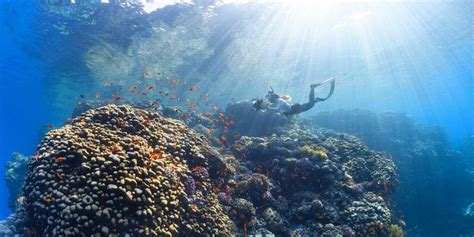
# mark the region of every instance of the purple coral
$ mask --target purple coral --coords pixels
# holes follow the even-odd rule
[[[199,168],[195,168],[194,171],[193,170],[195,176],[202,178],[209,178],[209,174],[207,169],[203,167],[199,166]]]
[[[196,186],[194,178],[191,176],[187,176],[187,177],[184,183],[185,191],[189,196],[191,196],[195,194],[196,190]]]
[[[218,195],[218,199],[222,204],[227,205],[231,205],[232,201],[232,197],[224,192],[220,192]]]
[[[344,234],[344,236],[350,237],[355,236],[355,231],[350,227],[346,225],[342,225],[342,227],[341,228]]]

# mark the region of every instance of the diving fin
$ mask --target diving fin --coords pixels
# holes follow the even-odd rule
[[[329,78],[323,81],[324,82],[317,83],[320,85],[324,84],[337,78],[343,77],[344,76],[348,74],[346,73],[343,74]]]
[[[324,101],[330,98],[334,92],[335,88],[335,78],[337,77],[335,77],[328,80],[331,80],[331,86],[330,91],[326,97],[324,98],[316,98],[316,102]],[[327,79],[326,81],[322,82],[324,83],[328,81]]]

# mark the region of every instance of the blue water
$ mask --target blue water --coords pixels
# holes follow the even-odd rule
[[[307,85],[326,77],[346,73],[346,77],[339,81],[333,98],[304,115],[309,116],[321,111],[357,108],[367,109],[377,112],[393,111],[407,113],[420,123],[441,127],[446,133],[452,145],[456,146],[468,136],[474,134],[474,74],[472,1],[407,3],[352,3],[345,6],[322,4],[314,15],[295,6],[250,12],[233,5],[221,9],[219,22],[201,32],[193,27],[193,19],[178,21],[187,28],[187,33],[174,32],[169,48],[177,50],[164,51],[170,62],[157,60],[162,50],[151,47],[165,47],[156,42],[140,42],[135,38],[128,38],[135,33],[126,27],[111,30],[108,35],[126,35],[114,41],[116,47],[142,49],[148,47],[151,52],[110,50],[106,63],[95,59],[97,67],[85,63],[84,52],[92,48],[98,50],[112,46],[91,43],[92,35],[107,28],[88,28],[76,23],[69,25],[73,35],[63,35],[50,24],[59,19],[49,16],[33,1],[3,0],[0,4],[0,175],[4,176],[6,163],[14,152],[32,155],[48,123],[58,127],[69,117],[81,94],[92,99],[97,91],[105,91],[102,86],[109,81],[122,81],[127,89],[144,70],[168,72],[187,81],[199,77],[200,85],[209,96],[223,105],[231,101],[263,96],[270,85],[278,91],[292,95],[294,101],[305,101],[307,97]],[[0,220],[9,214],[5,183],[1,178],[0,191]],[[161,13],[164,23],[173,18],[174,11]],[[119,64],[126,59],[132,61],[133,69],[119,71],[128,65]],[[110,43],[111,39],[102,35],[96,39]],[[140,19],[138,26],[146,27],[145,20]],[[154,67],[149,68],[145,60],[153,61]],[[291,17],[293,13],[303,11],[300,15]],[[194,43],[183,47],[184,42]],[[170,32],[177,25],[170,25]],[[237,20],[235,25],[228,23]],[[228,29],[220,25],[233,27]]]

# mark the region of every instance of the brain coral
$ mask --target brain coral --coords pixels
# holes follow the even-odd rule
[[[231,223],[228,216],[224,213],[212,189],[210,178],[217,178],[222,173],[227,173],[225,165],[214,151],[208,146],[206,141],[179,121],[161,117],[159,114],[126,106],[109,105],[91,110],[72,120],[70,124],[48,133],[39,146],[36,155],[30,160],[24,188],[26,221],[27,230],[41,236],[115,235],[126,236],[166,236],[229,235]]]

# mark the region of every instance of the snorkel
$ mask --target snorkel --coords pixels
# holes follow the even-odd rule
[[[280,97],[274,92],[274,91],[272,87],[270,85],[270,89],[267,94],[265,98],[270,102],[272,102],[272,103],[278,98]]]

